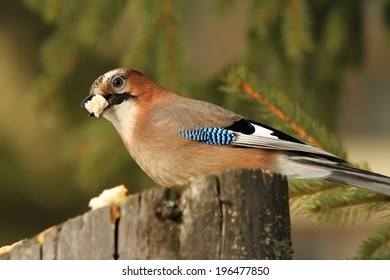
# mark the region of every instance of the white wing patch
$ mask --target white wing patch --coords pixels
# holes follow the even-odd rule
[[[233,132],[237,139],[231,143],[232,145],[243,146],[247,147],[267,149],[276,150],[293,151],[311,153],[331,157],[337,158],[337,156],[327,152],[315,147],[302,143],[277,138],[277,133],[273,134],[274,131],[272,129],[260,126],[261,125],[252,124],[255,128],[255,132],[251,134],[246,134],[239,132]]]
[[[253,124],[254,128],[255,126],[255,132],[251,135],[256,136],[265,137],[267,138],[280,139],[276,136],[271,134],[275,131],[268,129],[264,127],[258,126],[260,125],[255,125]]]

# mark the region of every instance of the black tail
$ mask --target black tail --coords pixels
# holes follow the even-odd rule
[[[311,166],[316,166],[320,168],[329,172],[326,176],[318,177],[332,182],[355,186],[373,191],[385,195],[390,196],[390,177],[364,170],[348,166],[344,164],[340,163],[333,162],[329,160],[323,159],[304,157],[297,157],[293,159],[302,164],[307,164]]]
[[[374,191],[385,195],[390,196],[390,177],[375,173],[343,165],[337,165],[331,170],[331,174],[325,179],[329,181],[355,186]]]

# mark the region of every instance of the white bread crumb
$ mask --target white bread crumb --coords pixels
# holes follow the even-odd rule
[[[127,190],[128,191],[124,185],[120,185],[120,186],[105,190],[97,197],[92,198],[89,202],[89,207],[91,207],[93,211],[94,210],[103,207],[108,206],[119,205],[119,204],[122,200],[126,198],[127,194]]]
[[[104,110],[109,104],[103,96],[99,94],[96,94],[92,99],[85,103],[85,107],[89,112],[94,114],[95,115],[98,119]]]

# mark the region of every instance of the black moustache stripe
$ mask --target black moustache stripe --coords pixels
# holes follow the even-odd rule
[[[106,94],[103,95],[109,103],[111,105],[116,105],[120,104],[125,101],[129,99],[135,99],[136,97],[127,92],[123,93],[117,94]],[[107,97],[105,96],[107,95]]]

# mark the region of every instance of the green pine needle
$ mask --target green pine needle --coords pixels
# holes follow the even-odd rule
[[[369,236],[359,247],[358,252],[355,258],[358,259],[384,259],[388,260],[390,255],[390,223],[385,223],[379,227],[373,232]]]
[[[262,114],[260,121],[275,125],[282,130],[284,130],[305,141],[310,140],[319,144],[321,148],[345,158],[345,154],[340,143],[337,138],[326,130],[320,123],[316,121],[301,108],[298,104],[294,104],[283,92],[270,89],[260,84],[256,76],[252,74],[244,67],[238,67],[232,69],[226,76],[224,83],[221,87],[221,90],[228,93],[236,93],[247,97],[250,96],[259,103],[259,107],[273,114]],[[318,221],[331,222],[343,224],[349,221],[355,222],[358,219],[365,219],[379,211],[385,211],[389,210],[388,204],[389,200],[386,196],[380,195],[373,192],[359,189],[355,187],[351,187],[339,185],[318,180],[290,180],[290,194],[294,207],[310,216],[315,217]],[[307,139],[302,139],[302,134]]]
[[[311,33],[311,17],[306,0],[289,0],[287,5],[284,8],[282,24],[282,42],[288,58],[289,58],[293,61],[301,61],[305,53],[313,49],[313,41]]]

